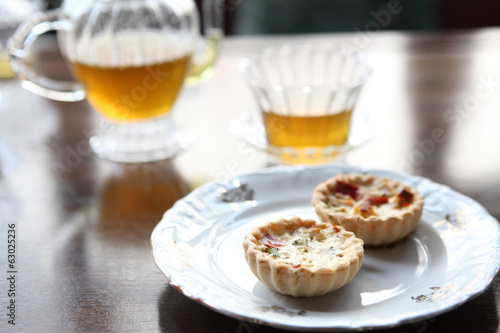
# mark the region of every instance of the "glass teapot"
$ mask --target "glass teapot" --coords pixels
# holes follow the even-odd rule
[[[168,116],[190,69],[194,54],[199,45],[199,18],[196,4],[190,0],[66,0],[60,9],[35,14],[20,26],[9,42],[12,69],[25,88],[47,98],[62,101],[77,101],[87,98],[96,110],[111,124],[91,138],[91,145],[99,156],[116,161],[135,162],[157,160],[170,157],[182,150],[192,141],[192,137],[174,126]],[[60,82],[37,74],[27,60],[32,43],[39,35],[52,30],[58,30],[58,44],[64,57],[70,66],[78,82]],[[214,37],[215,28],[209,32]]]

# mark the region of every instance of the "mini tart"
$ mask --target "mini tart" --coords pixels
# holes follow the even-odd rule
[[[343,226],[347,230],[352,231],[355,235],[363,240],[365,245],[386,245],[404,238],[417,228],[422,212],[424,204],[424,197],[414,188],[394,180],[363,174],[340,174],[318,185],[313,192],[311,203],[320,219],[324,222]]]
[[[255,228],[246,236],[243,244],[246,260],[255,276],[264,284],[271,289],[286,295],[301,297],[308,297],[319,296],[337,290],[352,280],[362,265],[364,256],[363,241],[341,227],[334,226],[309,219],[301,219],[297,217],[287,219],[280,219]]]

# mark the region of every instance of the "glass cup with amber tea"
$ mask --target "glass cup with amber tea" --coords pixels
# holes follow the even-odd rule
[[[327,44],[295,44],[266,48],[261,52],[243,59],[240,63],[240,69],[254,94],[260,109],[267,139],[267,149],[277,162],[283,164],[310,164],[327,163],[333,161],[349,147],[348,141],[351,131],[354,110],[359,96],[371,69],[364,54],[348,50]]]
[[[86,98],[99,114],[103,116],[96,133],[89,141],[97,156],[119,162],[141,162],[165,159],[175,155],[189,146],[193,139],[192,134],[176,127],[171,119],[171,111],[184,83],[199,36],[199,17],[194,0],[66,0],[60,9],[35,14],[22,24],[8,43],[12,68],[24,87],[47,98],[62,101],[78,101]],[[63,82],[50,79],[36,73],[27,60],[33,42],[40,34],[56,29],[60,49],[76,78],[76,82]]]

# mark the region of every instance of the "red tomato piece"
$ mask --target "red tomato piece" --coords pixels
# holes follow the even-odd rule
[[[370,204],[375,205],[380,205],[385,204],[389,202],[388,197],[382,196],[369,196],[365,198]]]
[[[405,189],[403,189],[398,195],[398,206],[401,207],[407,207],[412,203],[413,199],[413,194]]]
[[[358,200],[360,195],[359,192],[359,187],[356,186],[352,184],[339,180],[337,180],[336,183],[335,191],[349,196],[355,200]]]

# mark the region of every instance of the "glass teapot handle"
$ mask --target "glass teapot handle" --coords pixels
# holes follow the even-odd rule
[[[39,36],[47,32],[66,29],[70,22],[59,19],[59,9],[49,11],[39,12],[33,15],[27,20],[20,25],[8,42],[8,48],[12,70],[21,81],[22,87],[39,95],[53,100],[62,101],[82,101],[85,97],[85,92],[82,85],[77,82],[53,80],[36,72],[30,64],[29,58],[32,44]]]
[[[224,36],[224,0],[196,0],[201,18],[201,26],[202,34],[200,40],[191,60],[191,66],[186,79],[187,85],[195,86],[208,79],[213,72],[213,68],[218,57],[221,46],[221,42]]]

